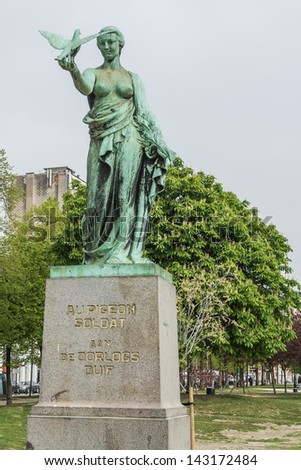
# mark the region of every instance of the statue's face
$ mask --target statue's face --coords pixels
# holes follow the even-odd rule
[[[116,33],[106,33],[101,35],[98,39],[98,46],[104,58],[109,62],[113,60],[117,57],[119,56],[119,41],[118,41]]]

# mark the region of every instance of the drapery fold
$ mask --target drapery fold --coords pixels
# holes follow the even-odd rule
[[[138,75],[129,72],[133,86],[133,97],[104,104],[100,103],[93,106],[83,120],[88,125],[91,139],[87,163],[87,203],[82,225],[84,245],[85,263],[141,263],[149,261],[143,257],[149,214],[157,193],[163,190],[168,163],[174,159],[175,155],[166,145],[157,122],[147,105],[143,85]]]

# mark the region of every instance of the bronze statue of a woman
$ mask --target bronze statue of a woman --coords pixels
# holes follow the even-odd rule
[[[83,120],[88,125],[91,139],[87,161],[87,200],[83,223],[84,263],[145,263],[150,261],[143,257],[143,252],[147,231],[149,213],[157,193],[163,189],[168,164],[176,155],[167,147],[155,118],[147,104],[142,83],[137,75],[124,69],[120,63],[120,56],[124,43],[124,37],[118,29],[112,26],[103,28],[97,36],[97,44],[104,58],[103,64],[96,68],[90,68],[81,73],[74,61],[78,48],[58,60],[61,67],[70,72],[75,86],[82,94],[88,97],[90,110]]]

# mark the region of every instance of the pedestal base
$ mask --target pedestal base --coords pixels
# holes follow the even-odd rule
[[[189,433],[187,415],[182,408],[169,410],[144,410],[140,409],[134,410],[107,410],[97,409],[93,410],[87,415],[69,414],[70,410],[64,410],[64,415],[56,415],[53,409],[48,411],[49,414],[40,415],[38,410],[35,410],[33,415],[28,418],[28,427],[29,431],[27,449],[66,449],[71,450],[78,449],[95,450],[99,449],[114,450],[147,450],[151,449],[162,450],[171,449],[175,450],[182,449],[189,449]],[[71,413],[76,413],[74,407]]]
[[[144,276],[120,273],[104,277],[91,277],[91,268],[80,267],[77,272],[84,277],[74,277],[74,271],[65,269],[61,277],[58,276],[59,268],[47,282],[44,327],[41,393],[39,403],[32,410],[32,415],[28,418],[27,449],[135,449],[144,450],[189,449],[189,420],[186,408],[180,404],[175,290],[167,275],[160,275],[160,268],[150,267],[150,275],[145,275],[147,268],[143,267]]]

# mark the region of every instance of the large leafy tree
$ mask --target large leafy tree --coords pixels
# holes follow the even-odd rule
[[[298,283],[290,278],[291,270],[289,263],[290,247],[285,237],[281,235],[273,225],[265,225],[259,218],[256,210],[252,209],[247,201],[240,201],[232,192],[226,192],[213,176],[208,176],[201,172],[195,173],[192,169],[185,167],[182,161],[178,159],[168,173],[165,190],[158,199],[152,214],[150,234],[147,245],[147,254],[154,261],[171,272],[175,283],[180,291],[183,281],[194,278],[196,273],[205,272],[207,277],[231,275],[231,283],[219,283],[219,294],[221,299],[228,299],[224,303],[224,307],[232,321],[225,325],[225,334],[222,342],[216,342],[210,345],[211,350],[247,360],[255,357],[262,359],[269,357],[279,350],[284,348],[286,343],[293,335],[291,327],[291,307],[299,305]]]

